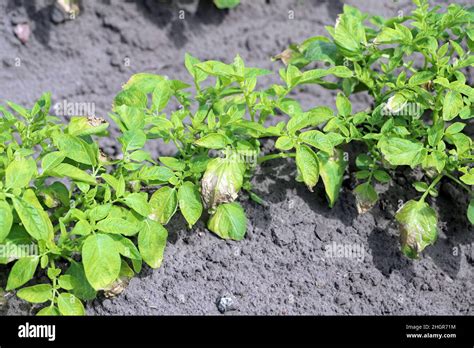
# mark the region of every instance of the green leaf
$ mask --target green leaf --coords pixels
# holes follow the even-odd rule
[[[185,66],[188,71],[193,77],[194,81],[195,80],[196,84],[198,84],[203,81],[207,78],[207,74],[203,71],[195,68],[195,65],[201,63],[198,59],[194,57],[187,53],[185,55]]]
[[[420,71],[416,73],[409,79],[409,84],[412,85],[420,85],[424,84],[428,82],[434,78],[435,74],[429,71]]]
[[[203,208],[199,191],[197,186],[192,183],[193,182],[185,181],[180,187],[178,191],[178,197],[179,207],[183,215],[188,223],[190,228],[195,224],[202,214]]]
[[[458,156],[469,152],[471,148],[472,144],[472,139],[468,136],[462,133],[459,133],[455,134],[450,136],[450,137],[455,146],[458,153]]]
[[[114,100],[113,110],[116,111],[116,109],[123,105],[129,106],[130,107],[134,107],[142,109],[146,108],[148,103],[148,99],[146,94],[140,90],[134,87],[130,87],[119,92],[116,96]]]
[[[146,134],[141,130],[137,129],[133,129],[131,130],[125,131],[121,137],[119,139],[122,145],[122,148],[123,152],[131,152],[131,151],[143,148],[146,142]]]
[[[426,202],[410,200],[401,207],[395,216],[400,226],[402,252],[407,256],[411,258],[417,258],[420,252],[422,252],[425,247],[434,243],[437,238],[437,218],[436,213]]]
[[[313,193],[313,188],[316,184],[319,178],[319,166],[316,154],[308,146],[301,144],[296,150],[296,163],[298,171],[309,190]]]
[[[53,287],[49,284],[40,284],[29,287],[23,288],[18,291],[16,295],[20,298],[26,301],[33,303],[43,303],[48,301],[52,299],[53,295]]]
[[[98,233],[88,236],[82,247],[82,262],[83,260],[85,274],[89,282],[94,289],[97,290],[105,289],[117,279],[119,275],[121,263],[120,255],[116,247],[115,242],[110,236]]]
[[[143,167],[140,171],[138,175],[139,179],[145,181],[153,181],[166,182],[173,177],[174,177],[174,175],[173,171],[166,167],[162,166],[155,166],[151,167]]]
[[[73,283],[72,278],[74,278],[70,275],[61,275],[58,280],[58,284],[62,289],[67,290],[72,290],[73,288]]]
[[[391,178],[389,174],[385,171],[381,170],[377,170],[375,171],[374,172],[374,178],[380,182],[382,183],[386,183],[390,182]]]
[[[48,216],[42,209],[41,207],[26,200],[25,198],[16,197],[12,199],[14,207],[22,223],[26,230],[34,239],[39,240],[46,240],[50,239],[51,235],[52,226]]]
[[[404,39],[403,33],[400,31],[388,27],[384,27],[380,33],[377,36],[374,41],[375,44],[388,44],[400,42]]]
[[[465,124],[461,122],[456,122],[452,124],[445,130],[445,133],[451,135],[456,134],[460,132],[465,128],[466,124]]]
[[[10,272],[7,282],[6,290],[9,291],[17,288],[23,285],[33,278],[35,272],[39,262],[39,257],[35,256],[27,256],[29,257],[24,257],[15,262]]]
[[[314,130],[309,130],[311,131],[304,132],[299,135],[299,140],[318,149],[322,150],[328,153],[333,153],[334,146],[330,138],[325,134],[320,131]]]
[[[325,191],[331,208],[333,207],[339,195],[340,189],[342,185],[344,173],[347,163],[344,159],[342,151],[336,150],[333,156],[329,156],[327,153],[321,152],[318,153],[319,165],[319,169],[321,177],[325,187]]]
[[[171,218],[175,213],[177,209],[178,202],[176,190],[175,188],[171,188],[167,186],[162,187],[153,194],[150,199],[149,204],[151,208],[151,212],[150,217],[154,220],[159,222],[164,225],[168,223]]]
[[[304,128],[317,126],[333,118],[334,114],[333,110],[327,107],[316,107],[305,113],[299,113],[294,116],[288,121],[287,128],[290,133],[294,134],[295,132]]]
[[[214,213],[209,220],[208,224],[208,228],[222,238],[225,239],[242,240],[245,236],[247,221],[243,208],[237,203],[233,202],[234,203],[227,203],[219,205]]]
[[[66,156],[61,152],[57,151],[46,154],[43,158],[42,161],[42,165],[43,173],[47,173],[48,171],[49,170],[54,168],[60,164],[61,163],[62,163]]]
[[[173,170],[179,171],[183,171],[185,169],[186,165],[187,164],[183,161],[173,157],[159,157],[160,162],[162,163]]]
[[[275,148],[285,151],[290,150],[294,147],[294,142],[290,137],[286,136],[282,136],[277,139],[275,144]]]
[[[369,182],[358,185],[353,191],[356,199],[356,203],[357,209],[359,214],[363,214],[370,210],[374,206],[378,199],[378,194]]]
[[[107,233],[117,234],[121,234],[127,236],[131,236],[136,234],[139,230],[139,226],[127,220],[120,218],[108,218],[98,222],[95,227],[100,231]]]
[[[96,165],[97,161],[97,155],[96,151],[92,148],[91,144],[89,144],[82,139],[68,134],[62,134],[57,140],[57,145],[60,151],[67,157],[79,163],[90,165]]]
[[[80,263],[73,261],[70,266],[68,270],[67,269],[66,274],[71,276],[70,280],[72,287],[71,292],[77,297],[83,300],[93,300],[96,296],[96,292],[89,282],[86,276],[82,263]]]
[[[52,176],[60,177],[60,178],[64,177],[68,177],[75,181],[89,184],[94,185],[96,184],[96,179],[91,175],[75,166],[66,163],[62,163],[49,170],[49,174]]]
[[[36,163],[33,159],[29,158],[29,159],[22,157],[16,157],[8,166],[5,171],[5,184],[6,188],[22,188],[28,186],[30,182],[37,172]]]
[[[446,93],[443,103],[443,118],[445,121],[449,121],[455,118],[459,113],[464,105],[461,93],[457,92],[451,90]]]
[[[129,80],[123,87],[123,89],[135,88],[137,90],[141,91],[146,94],[150,93],[155,89],[159,82],[160,82],[165,78],[159,75],[147,73],[139,73],[133,75]]]
[[[5,201],[0,201],[0,243],[2,243],[8,235],[10,232],[13,222],[13,217],[12,210],[9,204]]]
[[[470,223],[474,225],[474,198],[470,200],[470,203],[468,207],[467,214],[468,219],[470,222]]]
[[[216,7],[220,9],[231,9],[239,5],[240,4],[240,0],[213,0]]]
[[[150,267],[155,268],[160,267],[162,262],[168,234],[166,229],[159,223],[150,219],[143,220],[138,239],[138,248],[143,259]]]
[[[61,314],[66,316],[77,315],[81,315],[79,316],[85,315],[85,310],[82,303],[78,298],[71,294],[67,293],[60,293],[57,299],[58,308]]]
[[[245,165],[241,161],[237,161],[231,157],[229,159],[225,158],[215,158],[208,162],[207,168],[201,180],[201,193],[204,204],[207,208],[211,209],[222,203],[232,202],[237,198],[239,190],[241,189],[243,182],[245,170]]]
[[[334,43],[317,40],[312,42],[308,47],[305,52],[305,58],[310,61],[320,61],[327,62],[333,65],[336,65],[337,53],[337,47]]]
[[[362,50],[362,44],[366,44],[366,37],[365,30],[360,17],[353,14],[345,12],[344,14],[340,15],[334,28],[333,36],[336,44],[344,53],[347,57],[359,57]]]
[[[338,110],[340,115],[345,116],[349,116],[352,112],[352,107],[351,103],[347,97],[343,94],[339,92],[336,98],[336,106]]]
[[[36,315],[39,316],[59,316],[60,314],[59,310],[54,306],[50,306],[43,308],[39,311],[38,311]]]
[[[194,142],[198,146],[207,148],[212,149],[220,149],[224,148],[227,144],[227,137],[221,134],[215,133],[210,133],[199,139]]]
[[[163,110],[165,108],[169,101],[173,93],[168,80],[163,80],[159,82],[158,83],[153,92],[152,96],[152,100],[153,108],[159,112]]]
[[[414,142],[410,140],[401,138],[391,137],[390,138],[384,137],[379,141],[378,146],[382,152],[385,158],[390,164],[395,165],[408,165],[413,167],[420,163],[421,159],[421,153],[423,149],[423,145],[420,143]]]
[[[147,217],[151,212],[150,205],[149,207],[148,201],[148,197],[147,193],[143,192],[139,192],[141,193],[132,193],[126,196],[123,200],[124,203],[129,207],[141,215],[145,217]]]

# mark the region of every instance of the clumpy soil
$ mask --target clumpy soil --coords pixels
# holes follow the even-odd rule
[[[467,200],[453,185],[443,181],[439,197],[431,202],[439,214],[440,239],[416,261],[407,260],[399,251],[398,233],[392,218],[400,202],[417,196],[409,183],[417,174],[399,171],[388,187],[380,187],[381,201],[370,213],[358,216],[351,190],[357,182],[347,174],[339,201],[329,210],[321,185],[312,193],[295,180],[294,163],[290,160],[277,160],[257,168],[253,181],[256,191],[265,201],[264,205],[253,204],[244,195],[240,198],[248,215],[248,233],[242,242],[223,241],[207,231],[202,222],[189,231],[181,218],[175,217],[167,227],[170,235],[162,267],[158,270],[144,269],[117,298],[100,298],[87,304],[87,312],[92,315],[211,314],[412,314],[473,314],[474,244],[473,231],[465,216]],[[30,1],[8,0],[0,3],[0,99],[30,105],[45,91],[51,91],[54,103],[66,101],[93,103],[96,115],[106,117],[114,96],[133,73],[147,71],[189,81],[183,62],[184,53],[189,52],[198,58],[230,61],[239,53],[248,65],[277,70],[282,66],[269,59],[292,43],[299,42],[310,36],[325,34],[324,25],[332,25],[345,2],[335,1],[243,0],[241,5],[232,11],[217,11],[210,1],[183,0],[179,1],[82,1],[81,14],[74,20],[65,20],[54,8],[51,1]],[[392,16],[411,7],[409,1],[346,1],[370,13]],[[334,93],[314,86],[297,92],[304,108],[320,105],[333,105]],[[33,314],[37,309],[9,295],[3,314]],[[13,33],[14,25],[28,22],[32,32],[27,43],[23,45]],[[353,257],[330,257],[325,250],[334,246],[356,248]],[[170,155],[175,149],[158,143],[149,149],[155,155]],[[370,101],[366,94],[352,98],[356,110],[365,109]],[[112,138],[101,144],[111,155],[118,150],[113,129]],[[185,9],[185,20],[179,19],[179,9]],[[277,82],[276,73],[263,82]]]

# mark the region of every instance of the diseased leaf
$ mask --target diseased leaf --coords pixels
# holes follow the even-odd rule
[[[369,211],[375,204],[378,200],[378,194],[369,182],[358,185],[353,191],[356,199],[356,203],[357,209],[359,214],[363,214]]]
[[[211,209],[222,203],[233,202],[237,197],[240,189],[243,183],[243,177],[245,170],[244,164],[231,158],[215,158],[208,162],[207,168],[201,181],[201,194],[206,207]]]
[[[417,258],[426,246],[433,244],[437,238],[437,218],[436,213],[426,202],[410,200],[401,207],[395,216],[400,226],[400,231],[402,251],[405,255],[411,258]]]
[[[150,219],[157,221],[164,225],[168,223],[171,218],[175,213],[177,209],[178,201],[176,189],[168,186],[163,186],[152,195],[149,202],[151,209]]]

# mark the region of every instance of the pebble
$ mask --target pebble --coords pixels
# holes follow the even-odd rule
[[[217,300],[217,307],[220,313],[224,314],[225,312],[232,311],[237,309],[234,299],[230,296],[226,295],[221,297]]]

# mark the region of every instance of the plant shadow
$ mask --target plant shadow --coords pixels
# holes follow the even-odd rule
[[[146,19],[163,29],[167,28],[167,34],[169,38],[177,48],[181,48],[189,41],[186,32],[200,33],[204,25],[217,25],[221,24],[229,10],[220,10],[213,4],[212,0],[201,0],[173,1],[169,0],[159,1],[146,0],[138,1],[129,0],[127,1],[135,3],[137,8]]]

